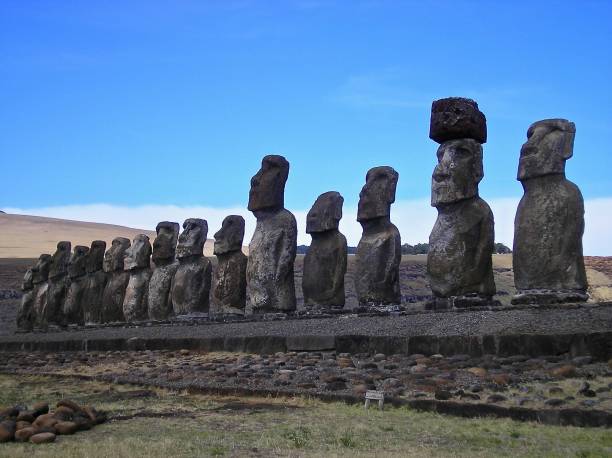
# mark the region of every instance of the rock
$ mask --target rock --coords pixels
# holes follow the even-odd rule
[[[598,404],[598,400],[588,399],[587,400],[583,400],[580,404],[585,407],[590,408],[595,406]]]
[[[213,302],[217,311],[229,314],[243,315],[246,304],[246,280],[247,256],[242,252],[242,248],[245,229],[245,221],[243,217],[238,215],[229,215],[223,220],[221,229],[215,233],[214,253],[217,257],[218,262],[215,271],[213,283]]]
[[[353,385],[352,390],[354,395],[360,397],[365,395],[365,394],[368,390],[369,389],[367,385],[363,384],[359,384],[354,386]]]
[[[86,324],[96,324],[102,322],[103,298],[105,287],[109,276],[104,272],[103,268],[106,246],[106,242],[102,240],[93,240],[86,258],[86,284],[85,291],[82,298],[83,319]]]
[[[53,413],[54,418],[58,419],[60,421],[69,421],[73,418],[75,411],[72,409],[65,406],[59,406]]]
[[[347,244],[345,236],[338,231],[339,222],[342,217],[342,207],[344,199],[338,192],[330,191],[320,195],[317,199],[307,215],[306,232],[312,236],[312,242],[304,258],[302,285],[305,306],[318,308],[341,307],[345,306],[345,297],[344,278],[347,267]]]
[[[5,420],[0,423],[0,442],[5,442],[12,441],[14,437],[16,430],[16,422],[12,420]]]
[[[362,236],[358,245],[355,260],[354,281],[359,304],[363,306],[374,306],[384,304],[399,304],[401,300],[399,277],[399,266],[401,259],[401,240],[400,233],[390,220],[390,208],[395,199],[396,188],[399,175],[392,167],[383,166],[370,169],[366,176],[366,182],[360,193],[357,218],[363,229]]]
[[[555,368],[551,370],[551,375],[556,376],[554,377],[565,378],[572,377],[576,376],[576,367],[572,365],[567,365],[567,364]]]
[[[38,432],[37,428],[30,426],[28,427],[22,428],[17,430],[14,435],[14,439],[19,442],[27,442],[30,438],[30,437]]]
[[[31,422],[27,421],[16,421],[16,430],[18,430],[29,427],[31,426]]]
[[[54,427],[59,435],[69,435],[73,434],[77,431],[78,427],[79,426],[75,423],[71,421],[60,421],[54,425]]]
[[[336,380],[325,384],[325,390],[332,391],[337,391],[347,389],[346,383],[344,381]]]
[[[10,417],[16,417],[19,415],[20,411],[18,408],[14,407],[9,407],[11,408],[0,409],[0,419]]]
[[[297,226],[294,215],[284,208],[284,190],[289,171],[289,164],[283,156],[270,155],[263,158],[261,168],[251,180],[248,208],[257,218],[256,228],[249,246],[249,255],[247,265],[247,313],[287,312],[295,310],[296,304],[294,272],[294,263],[296,254]]]
[[[149,282],[152,274],[150,267],[150,260],[152,249],[148,236],[144,234],[135,235],[131,246],[126,251],[126,256],[124,260],[124,269],[130,272],[129,280],[125,292],[123,304],[123,311],[126,321],[142,321],[147,319],[148,315],[147,309],[148,299]]]
[[[593,361],[591,356],[578,356],[580,357],[575,357],[571,360],[572,364],[578,367],[589,364]]]
[[[32,423],[36,417],[33,411],[27,410],[22,410],[24,411],[20,411],[16,419],[16,421],[23,421],[27,422]]]
[[[590,388],[590,384],[588,382],[584,381],[583,381],[580,388],[579,387],[578,394],[579,394],[586,397],[596,397],[596,392]]]
[[[162,221],[156,227],[156,237],[153,244],[152,258],[155,265],[149,281],[149,289],[147,298],[148,318],[152,320],[164,320],[173,314],[173,309],[171,291],[171,287],[173,279],[179,265],[175,261],[175,255],[179,231],[179,224],[175,222]]]
[[[456,97],[452,97],[437,100],[432,103],[430,125],[429,137],[438,143],[443,143],[450,140],[466,138],[473,139],[479,143],[486,143],[487,137],[487,132],[486,119],[483,113],[479,110],[478,105],[475,101],[469,99]]]
[[[524,194],[518,206],[515,221],[513,260],[514,280],[518,291],[511,303],[534,303],[538,304],[587,301],[587,281],[583,258],[582,239],[584,228],[584,205],[583,198],[577,186],[565,178],[565,162],[572,156],[575,133],[575,124],[563,119],[549,119],[533,123],[528,130],[526,143],[522,146],[517,178],[523,184]]]
[[[92,428],[93,427],[93,423],[87,414],[83,413],[78,413],[73,417],[73,421],[77,426],[77,430],[80,431],[88,430]]]
[[[554,407],[562,405],[566,403],[566,401],[562,399],[556,398],[550,398],[552,399],[547,399],[544,403],[545,405]]]
[[[487,403],[496,403],[506,401],[507,399],[506,397],[500,394],[492,394],[487,397]]]
[[[499,373],[501,374],[491,374],[490,376],[490,380],[497,385],[499,385],[504,386],[509,384],[510,380],[510,376],[507,374]]]
[[[448,400],[452,398],[452,395],[450,391],[441,389],[437,389],[439,390],[436,390],[434,395],[435,399],[440,400]]]
[[[413,374],[422,373],[426,371],[427,370],[427,366],[421,364],[417,364],[417,365],[411,367],[410,369],[410,373]]]
[[[129,239],[122,237],[118,237],[112,240],[111,248],[104,254],[103,269],[107,276],[107,279],[102,296],[101,310],[100,314],[102,323],[125,321],[123,310],[123,303],[127,286],[129,281],[130,275],[129,271],[124,271],[124,263],[127,251],[131,244]]]
[[[71,410],[72,412],[76,413],[81,411],[82,409],[80,405],[73,401],[69,399],[63,399],[59,401],[58,401],[56,405],[57,408],[64,407],[65,407]]]
[[[480,396],[478,394],[466,392],[464,392],[460,395],[460,399],[462,400],[466,399],[471,400],[480,400]]]
[[[468,372],[477,377],[482,378],[486,377],[487,373],[488,373],[486,369],[478,367],[472,367],[465,370]]]
[[[559,387],[556,387],[554,386],[549,388],[548,393],[552,395],[558,395],[563,394],[563,390]]]
[[[51,413],[41,415],[36,418],[32,424],[34,427],[41,428],[52,428],[59,420]]]
[[[52,433],[48,432],[45,432],[41,433],[35,434],[30,437],[30,442],[37,444],[47,443],[54,442],[56,438],[56,435]]]
[[[435,299],[428,307],[435,308],[461,307],[487,305],[495,293],[492,265],[492,256],[494,249],[494,224],[493,215],[489,206],[478,194],[478,185],[484,176],[482,158],[482,146],[475,140],[468,138],[463,138],[448,141],[442,144],[437,151],[438,163],[433,172],[431,205],[437,208],[438,216],[429,238],[429,249],[427,261],[427,273]]]

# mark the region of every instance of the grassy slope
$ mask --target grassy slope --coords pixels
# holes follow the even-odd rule
[[[113,421],[73,436],[61,436],[56,443],[48,445],[0,444],[0,455],[15,457],[138,457],[229,456],[393,456],[610,456],[612,452],[612,435],[609,430],[543,426],[535,423],[519,423],[508,420],[486,419],[471,420],[417,412],[404,408],[390,408],[382,412],[375,409],[364,411],[363,407],[305,399],[213,397],[157,390],[157,397],[131,398],[124,393],[137,388],[71,380],[60,381],[41,377],[18,377],[1,375],[0,380],[0,405],[27,404],[42,400],[54,402],[65,396],[109,411],[111,415],[131,415],[144,411],[157,416]]]

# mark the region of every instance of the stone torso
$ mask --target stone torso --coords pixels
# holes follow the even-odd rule
[[[172,280],[178,268],[178,262],[173,262],[167,265],[158,266],[154,269],[149,283],[148,302],[148,315],[150,319],[162,320],[167,318],[171,315],[173,311],[171,293]]]
[[[582,236],[584,229],[584,207],[582,195],[576,185],[560,175],[534,178],[525,182],[525,193],[519,204],[515,220],[515,240],[513,256],[514,279],[518,290],[539,289],[562,290],[586,290],[587,284],[582,251]]]
[[[43,322],[47,324],[59,324],[62,319],[61,315],[62,315],[63,304],[67,293],[68,279],[67,275],[62,275],[48,280],[47,300],[42,315]]]
[[[88,273],[86,277],[86,289],[82,299],[83,309],[83,317],[85,323],[102,323],[103,297],[108,276],[104,271],[99,270],[97,271]]]
[[[228,253],[217,255],[218,262],[215,272],[213,284],[213,301],[218,311],[224,313],[243,314],[246,300],[246,280],[247,258],[240,250]]]
[[[209,259],[202,256],[199,256],[188,259],[179,261],[178,267],[172,281],[171,292],[173,310],[175,315],[183,315],[193,313],[208,313],[209,309],[209,296],[211,284],[212,265]]]
[[[401,259],[401,241],[399,232],[393,224],[389,224],[381,230],[364,233],[357,247],[354,278],[358,300],[361,305],[374,304],[399,304],[401,300],[399,277],[399,267]]]
[[[22,296],[17,318],[17,324],[18,328],[26,330],[30,330],[34,322],[35,314],[34,308],[34,304],[36,296],[36,288],[24,292],[23,296]]]
[[[344,306],[345,302],[344,276],[346,272],[347,260],[347,244],[345,236],[336,230],[313,237],[312,242],[304,258],[302,287],[304,298],[304,305],[309,306]]]
[[[459,296],[469,294],[476,294],[491,297],[495,292],[492,268],[492,255],[494,244],[494,236],[493,215],[487,203],[478,197],[474,197],[438,209],[438,216],[430,236],[427,269],[431,288],[434,294],[439,297]]]
[[[33,292],[34,292],[34,300],[33,307],[34,321],[35,325],[40,327],[44,325],[44,318],[43,314],[46,307],[48,288],[48,283],[46,280],[45,282],[35,285]]]
[[[147,309],[147,302],[149,283],[152,273],[150,268],[142,268],[130,271],[130,275],[123,302],[123,311],[126,321],[139,321],[146,320],[148,316]]]
[[[130,272],[118,270],[107,273],[108,277],[104,289],[102,296],[101,311],[101,321],[104,323],[110,322],[125,321],[123,310],[123,304],[125,293],[130,277]]]
[[[294,264],[296,252],[297,226],[295,218],[289,211],[283,209],[273,213],[258,218],[256,228],[249,247],[249,255],[247,267],[247,309],[253,313],[290,311],[295,310],[296,304],[294,274]]]
[[[85,275],[80,277],[70,279],[70,280],[63,306],[63,322],[70,324],[83,324],[83,300],[87,285],[87,278]]]

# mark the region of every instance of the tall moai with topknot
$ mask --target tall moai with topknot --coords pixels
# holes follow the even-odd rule
[[[68,266],[71,255],[71,242],[67,241],[60,241],[57,245],[57,249],[53,255],[51,265],[49,271],[48,287],[46,304],[43,310],[41,323],[44,325],[53,324],[62,324],[62,315],[63,305],[68,288],[69,281],[68,272]]]
[[[399,269],[401,258],[401,238],[397,227],[391,223],[390,216],[391,205],[395,200],[396,189],[399,175],[392,167],[385,166],[371,168],[366,174],[366,182],[359,195],[357,221],[361,224],[363,231],[356,251],[354,278],[357,297],[360,305],[365,307],[394,304],[400,304],[401,300]]]
[[[102,323],[126,321],[123,311],[123,303],[127,286],[130,278],[130,272],[124,268],[125,260],[127,251],[131,245],[130,239],[123,237],[118,237],[112,240],[111,247],[104,253],[103,270],[107,277],[102,296],[101,310],[100,314]]]
[[[247,265],[247,313],[287,312],[295,310],[296,304],[294,273],[294,264],[297,247],[297,225],[294,215],[284,208],[284,191],[289,172],[289,162],[281,155],[268,155],[263,158],[260,169],[251,179],[248,208],[255,216],[257,220],[256,228],[249,246],[249,255]]]
[[[106,246],[106,242],[101,240],[96,240],[92,242],[86,257],[86,288],[82,299],[83,309],[83,318],[85,324],[95,324],[102,323],[103,297],[107,279],[107,275],[103,268]]]
[[[171,287],[172,281],[178,267],[178,263],[175,259],[175,255],[180,226],[175,222],[164,221],[159,223],[156,228],[157,235],[153,244],[153,249],[152,258],[155,265],[149,284],[148,301],[148,318],[155,320],[163,320],[168,318],[173,312],[171,292]]]
[[[245,221],[243,217],[238,215],[229,215],[223,220],[221,229],[215,233],[214,253],[217,258],[217,266],[214,273],[212,296],[216,311],[224,314],[237,315],[243,315],[246,303],[246,280],[247,258],[242,251],[245,228]]]
[[[523,184],[524,194],[518,206],[515,221],[513,256],[514,280],[518,294],[511,301],[515,304],[535,303],[544,304],[587,301],[587,281],[583,257],[582,238],[584,230],[584,202],[579,188],[565,177],[565,162],[572,157],[575,132],[575,124],[565,119],[549,119],[536,122],[528,128],[527,141],[521,148],[517,179]]]
[[[342,308],[345,304],[345,292],[344,279],[347,267],[347,242],[345,237],[339,230],[339,223],[342,216],[343,197],[337,192],[331,191],[322,194],[318,197],[307,215],[306,226],[306,232],[312,236],[311,244],[304,258],[302,285],[305,307],[312,309]]]
[[[438,216],[429,238],[429,251],[427,261],[427,271],[434,298],[427,306],[434,309],[493,305],[492,297],[496,292],[492,267],[492,256],[494,249],[494,221],[492,211],[486,202],[479,197],[478,186],[484,175],[482,145],[487,139],[486,119],[474,100],[452,97],[433,102],[431,111],[430,138],[440,144],[436,154],[438,162],[432,175],[431,205],[437,209]]]
[[[52,256],[49,254],[41,254],[36,263],[32,268],[32,281],[34,288],[33,292],[32,319],[34,326],[40,327],[44,327],[44,318],[43,314],[46,307],[47,298],[49,285],[48,278],[52,260]]]
[[[208,225],[206,220],[197,218],[189,218],[184,221],[183,230],[178,239],[176,254],[179,264],[172,281],[171,290],[173,313],[177,316],[203,316],[209,312],[212,268],[212,262],[202,254],[208,233]]]
[[[151,244],[148,236],[144,234],[139,234],[134,237],[132,244],[126,251],[126,256],[124,262],[124,268],[129,271],[130,275],[123,302],[123,313],[126,320],[130,322],[137,321],[145,321],[148,317],[148,313],[147,309],[148,299],[149,283],[152,273],[150,266],[150,260],[152,252]]]
[[[83,324],[83,297],[87,286],[86,267],[86,259],[90,248],[86,246],[76,245],[69,260],[68,269],[69,284],[67,290],[66,297],[63,304],[62,315],[62,324]]]
[[[32,329],[34,322],[34,312],[33,308],[35,296],[35,290],[33,282],[33,271],[31,267],[25,271],[21,289],[23,293],[17,315],[17,325],[18,329],[27,331]]]

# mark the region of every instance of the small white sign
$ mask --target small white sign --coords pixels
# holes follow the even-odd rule
[[[365,395],[365,408],[368,409],[370,404],[370,400],[378,401],[378,405],[381,410],[383,409],[384,399],[384,392],[375,390],[368,390]]]

